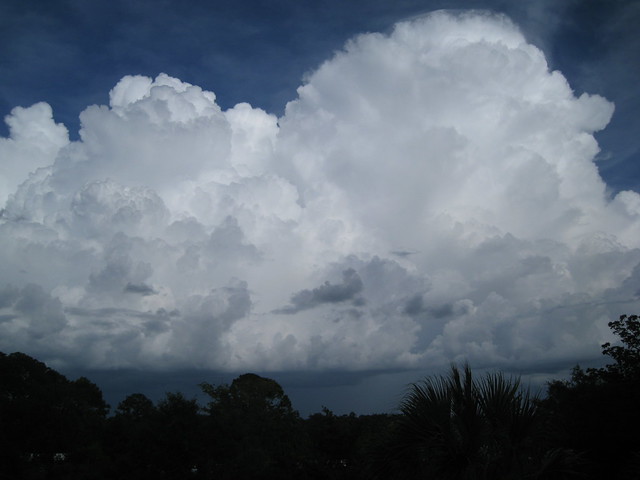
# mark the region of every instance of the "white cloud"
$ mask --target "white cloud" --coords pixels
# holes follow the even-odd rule
[[[0,138],[0,196],[0,205],[5,202],[9,194],[13,193],[15,187],[27,179],[28,175],[37,169],[51,164],[62,147],[69,144],[68,131],[63,125],[55,123],[52,117],[52,109],[48,104],[41,102],[27,108],[17,107],[12,110],[10,115],[5,117],[5,121],[9,128],[10,138]]]
[[[0,284],[8,286],[0,292],[0,349],[24,351],[97,368],[128,366],[155,368],[191,366],[224,369],[386,369],[439,364],[464,357],[482,365],[537,366],[598,355],[599,344],[608,339],[607,320],[638,309],[637,291],[640,196],[627,190],[610,200],[593,160],[599,149],[592,134],[607,125],[614,106],[599,96],[575,96],[561,73],[549,71],[543,53],[528,43],[508,18],[485,15],[439,13],[397,25],[392,33],[361,35],[308,76],[281,119],[243,103],[222,112],[212,93],[163,74],[155,78],[125,76],[110,93],[110,106],[89,106],[81,115],[80,141],[69,143],[65,127],[54,123],[47,104],[14,110],[8,120],[12,136],[0,140],[3,164],[11,166],[1,178],[6,200],[0,225]]]

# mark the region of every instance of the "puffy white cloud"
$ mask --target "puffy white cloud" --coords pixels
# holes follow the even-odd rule
[[[69,143],[65,127],[55,124],[47,104],[14,110],[7,119],[12,135],[0,141],[4,206],[0,226],[0,285],[0,350],[20,349],[56,360],[102,368],[132,366],[148,368],[195,367],[235,370],[340,369],[354,370],[412,368],[466,358],[477,364],[541,368],[598,355],[599,344],[608,339],[607,320],[638,309],[640,195],[627,190],[610,199],[593,160],[599,149],[592,133],[607,126],[614,106],[599,96],[575,96],[562,73],[549,71],[543,53],[528,42],[507,18],[492,15],[438,13],[397,25],[390,34],[361,34],[309,75],[281,119],[243,103],[222,112],[213,93],[162,74],[155,78],[126,76],[110,92],[110,106],[89,106],[81,115],[80,141]]]
[[[50,165],[54,160],[60,149],[69,143],[68,131],[63,125],[55,123],[52,116],[52,108],[47,104],[42,102],[27,108],[17,107],[12,110],[11,114],[4,118],[9,128],[10,138],[0,138],[0,200],[0,204],[4,204],[9,194],[13,193],[17,185],[26,180],[29,174],[39,168]]]

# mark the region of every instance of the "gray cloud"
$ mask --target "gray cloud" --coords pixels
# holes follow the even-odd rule
[[[111,91],[109,105],[88,107],[81,115],[81,138],[71,143],[45,103],[14,110],[8,118],[10,137],[0,141],[0,152],[10,167],[2,178],[0,233],[0,314],[0,349],[25,351],[62,364],[81,363],[89,368],[204,368],[225,371],[253,370],[380,371],[427,368],[466,358],[481,366],[511,366],[528,370],[598,355],[599,345],[610,338],[606,321],[639,308],[637,281],[640,258],[640,195],[628,190],[610,197],[594,162],[599,149],[594,136],[611,118],[614,105],[598,95],[575,95],[562,73],[549,70],[545,56],[505,17],[485,14],[440,12],[396,25],[392,32],[357,36],[309,75],[280,118],[244,103],[223,111],[212,93],[167,75],[123,77]]]
[[[9,286],[0,291],[0,307],[9,310],[13,314],[5,314],[3,324],[9,331],[19,329],[21,325],[27,335],[26,340],[42,341],[48,336],[57,334],[67,326],[67,319],[63,311],[63,306],[59,299],[53,297],[44,291],[41,286],[34,284],[28,284],[20,289]]]
[[[354,269],[350,268],[342,272],[342,284],[332,284],[327,281],[322,285],[311,290],[302,290],[292,295],[291,300],[291,305],[275,311],[277,312],[292,314],[324,304],[341,303],[349,301],[354,305],[362,305],[365,301],[357,295],[363,290],[363,284],[361,278]]]
[[[415,317],[427,315],[437,319],[450,316],[454,314],[454,309],[452,304],[444,304],[436,306],[428,306],[424,304],[423,295],[414,295],[413,297],[409,298],[404,307],[404,313],[410,316]]]
[[[152,287],[143,283],[139,284],[127,283],[124,289],[124,292],[129,293],[139,294],[144,296],[148,295],[152,295],[157,293]]]

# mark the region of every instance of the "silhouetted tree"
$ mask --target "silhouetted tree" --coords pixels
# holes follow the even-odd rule
[[[158,435],[159,450],[157,452],[157,464],[160,468],[162,475],[157,478],[177,479],[188,478],[196,472],[201,458],[200,451],[202,450],[201,421],[199,414],[200,408],[195,399],[188,399],[179,393],[167,393],[164,399],[158,403],[157,408],[160,428]]]
[[[401,414],[396,423],[395,428],[379,463],[378,475],[382,478],[496,479],[515,479],[537,474],[541,463],[536,461],[534,440],[537,414],[536,403],[527,391],[521,390],[519,379],[507,379],[501,373],[489,374],[475,380],[468,365],[461,371],[454,364],[448,376],[434,376],[412,385],[400,407]]]
[[[156,412],[155,406],[151,400],[142,393],[135,393],[129,395],[122,401],[118,405],[115,411],[116,417],[120,417],[135,421],[150,419]]]
[[[308,438],[310,450],[309,459],[305,466],[306,473],[308,478],[328,479],[349,479],[370,478],[368,467],[377,453],[376,448],[386,436],[394,416],[382,414],[357,416],[353,411],[347,415],[336,415],[324,406],[321,413],[312,414],[304,422],[304,428]]]
[[[548,441],[550,445],[583,453],[589,464],[584,474],[590,478],[629,479],[640,478],[640,445],[637,439],[640,428],[640,414],[638,410],[640,403],[640,321],[636,315],[628,316],[622,315],[619,319],[608,324],[614,333],[620,337],[620,345],[613,345],[608,342],[602,345],[602,353],[615,361],[601,368],[591,368],[584,370],[578,366],[574,367],[570,381],[554,381],[549,383],[547,398],[540,403],[544,414]]]
[[[52,478],[62,475],[68,478],[93,478],[90,465],[94,466],[102,461],[101,438],[105,417],[109,408],[97,386],[84,377],[71,381],[46,365],[23,353],[16,352],[9,355],[0,352],[0,454],[2,458],[0,473],[8,478]]]
[[[292,408],[290,400],[276,381],[250,373],[239,376],[229,385],[214,386],[207,383],[201,384],[201,388],[211,399],[205,409],[209,414],[209,434],[208,443],[211,462],[208,468],[221,478],[244,478],[248,479],[261,478],[298,478],[302,455],[300,439],[301,435],[299,414]]]
[[[632,382],[636,382],[640,381],[640,318],[636,315],[622,315],[619,319],[608,323],[608,325],[616,335],[620,337],[622,345],[613,345],[609,342],[602,345],[602,353],[614,359],[615,363],[607,365],[600,373],[602,374],[607,373],[620,376],[620,380]]]
[[[114,417],[110,419],[107,448],[112,460],[112,477],[120,479],[172,479],[195,478],[199,465],[205,462],[202,457],[205,447],[203,443],[203,418],[199,413],[200,408],[195,399],[187,399],[179,392],[166,394],[164,399],[160,400],[156,407],[145,395],[137,393],[127,396],[117,407]]]
[[[111,477],[123,480],[132,479],[148,479],[157,478],[160,468],[156,460],[164,452],[159,452],[158,439],[160,429],[157,409],[149,398],[139,392],[127,396],[117,407],[114,416],[109,419],[107,431],[105,438],[105,449],[111,460],[109,473]]]

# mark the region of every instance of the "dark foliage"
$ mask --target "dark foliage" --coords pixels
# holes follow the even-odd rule
[[[91,470],[103,460],[100,448],[102,430],[108,409],[97,386],[84,377],[72,381],[40,362],[22,353],[5,354],[0,352],[0,454],[2,458],[0,465],[0,477],[21,479],[60,478],[67,476],[66,464],[73,462],[86,478],[92,478]]]
[[[519,380],[506,378],[500,373],[486,375],[478,379],[474,378],[468,364],[462,371],[454,364],[448,376],[427,377],[423,382],[412,385],[401,405],[401,414],[396,421],[384,451],[376,458],[378,478],[386,478],[499,479],[545,478],[552,466],[551,452],[542,451],[536,442],[537,436],[538,416],[536,399],[520,388]]]
[[[297,478],[302,459],[301,444],[301,420],[279,384],[273,380],[253,374],[244,374],[234,380],[231,385],[214,386],[207,383],[201,384],[201,388],[211,399],[205,410],[208,414],[207,421],[210,445],[214,447],[209,452],[210,461],[207,468],[219,478]]]
[[[636,440],[640,425],[640,321],[637,316],[623,316],[608,325],[620,339],[619,345],[603,344],[603,353],[614,361],[601,369],[574,369],[571,380],[550,382],[546,399],[535,399],[520,387],[519,381],[496,373],[474,378],[471,369],[452,367],[449,375],[430,377],[410,387],[397,415],[336,415],[327,408],[302,420],[278,382],[253,374],[240,375],[229,385],[200,384],[209,401],[204,407],[178,393],[168,393],[156,405],[142,393],[131,394],[118,404],[110,418],[100,389],[85,377],[72,381],[38,361],[22,353],[0,354],[0,479],[72,479],[284,479],[406,479],[421,478],[491,480],[506,479],[557,480],[575,478],[640,479],[640,443]]]
[[[353,412],[348,415],[336,415],[324,406],[322,412],[311,415],[305,422],[305,429],[310,446],[311,455],[306,466],[306,472],[309,478],[326,479],[349,479],[370,478],[372,474],[371,465],[377,450],[387,436],[395,416],[383,414],[362,416],[358,416]]]
[[[104,446],[110,461],[110,477],[121,479],[172,479],[195,478],[197,471],[197,465],[201,463],[204,450],[203,418],[199,413],[200,409],[195,399],[187,399],[180,393],[169,393],[155,406],[145,395],[137,393],[128,396],[119,404],[113,417],[108,420],[106,437]]]
[[[621,345],[617,345],[613,346],[608,342],[602,345],[602,353],[614,359],[615,363],[607,365],[604,369],[599,370],[598,374],[614,380],[630,382],[636,382],[640,381],[640,318],[636,315],[622,315],[619,319],[608,323],[608,325],[616,335],[620,337]]]
[[[584,478],[631,479],[640,478],[640,443],[637,438],[640,427],[640,374],[640,321],[636,315],[628,316],[624,315],[608,324],[613,332],[620,337],[620,345],[602,344],[602,353],[615,361],[602,368],[584,370],[576,366],[569,381],[554,381],[549,384],[547,397],[541,404],[547,433],[546,440],[552,446],[582,453],[585,465]]]

